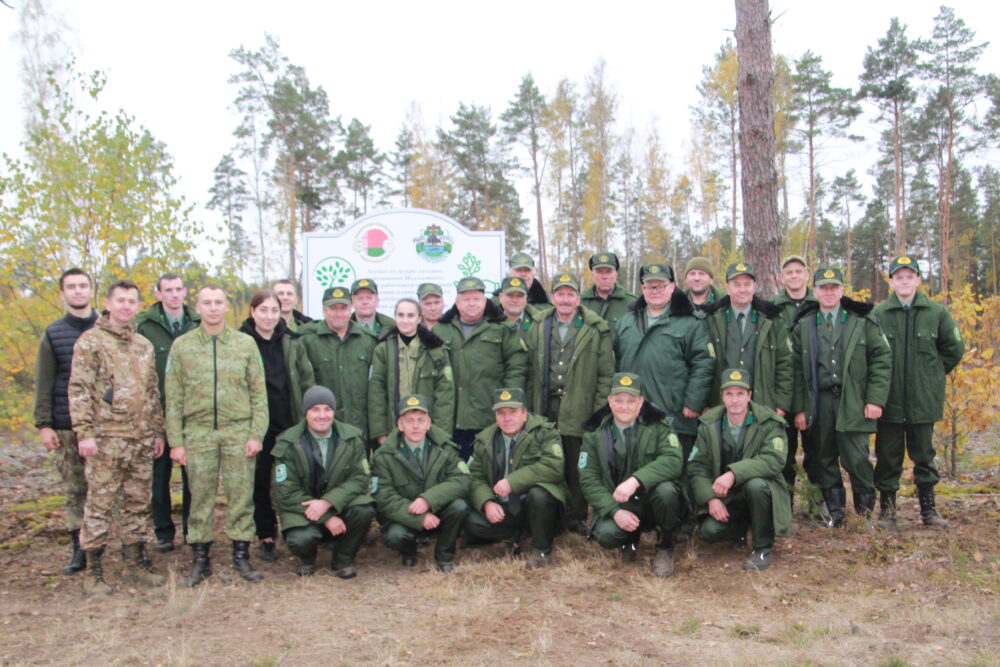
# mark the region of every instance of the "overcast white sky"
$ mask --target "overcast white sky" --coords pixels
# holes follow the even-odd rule
[[[236,119],[228,107],[236,90],[225,81],[237,68],[227,55],[236,46],[259,47],[266,31],[276,35],[290,61],[304,67],[312,83],[327,89],[333,114],[370,124],[379,149],[389,151],[409,104],[417,102],[429,127],[445,121],[461,102],[489,105],[497,116],[513,96],[522,76],[530,70],[543,93],[549,95],[562,76],[581,83],[599,59],[607,61],[606,76],[619,98],[619,121],[642,132],[654,122],[678,165],[702,68],[709,63],[735,24],[733,0],[675,2],[511,1],[500,3],[457,1],[308,2],[208,1],[154,2],[107,0],[51,0],[64,11],[72,32],[66,39],[77,51],[81,69],[103,69],[110,79],[103,99],[105,107],[125,109],[169,146],[185,198],[199,204],[195,215],[214,223],[214,214],[202,209],[217,160],[230,148]],[[886,33],[892,15],[908,23],[910,39],[928,35],[940,3],[928,0],[840,0],[836,2],[772,0],[774,51],[798,58],[807,48],[822,56],[837,85],[855,87],[865,50]],[[22,0],[4,0],[16,9],[0,8],[0,45],[0,90],[4,90],[0,151],[16,152],[22,126],[18,74],[19,51],[12,38]],[[979,64],[980,72],[1000,72],[1000,4],[992,0],[962,0],[949,3],[983,41],[993,41]],[[873,162],[856,147],[834,160]],[[862,121],[853,131],[874,136],[873,128]]]

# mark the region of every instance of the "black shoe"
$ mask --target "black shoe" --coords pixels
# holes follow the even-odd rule
[[[744,551],[747,545],[746,533],[737,539],[730,542],[731,548],[738,551]]]
[[[525,564],[526,569],[532,570],[535,569],[544,569],[552,560],[551,552],[543,554],[538,552],[532,551]]]
[[[167,553],[173,551],[175,548],[173,539],[164,539],[160,540],[157,540],[154,548],[157,553]]]
[[[440,572],[446,574],[453,572],[454,568],[454,564],[451,562],[438,561],[436,564],[436,569]]]
[[[192,565],[188,573],[181,580],[182,585],[189,588],[197,585],[212,574],[210,562],[209,551],[211,543],[191,543],[191,547],[193,555]]]
[[[767,548],[757,549],[755,548],[750,556],[743,565],[743,569],[749,571],[762,571],[768,568],[773,561],[773,548]]]
[[[637,557],[637,543],[629,541],[621,547],[621,559],[623,563],[631,563],[636,561]]]
[[[301,577],[312,576],[316,571],[316,567],[314,562],[308,563],[303,562],[298,565],[296,570],[296,574]]]
[[[278,558],[276,547],[276,543],[273,541],[265,541],[260,543],[260,559],[265,562],[276,562]]]
[[[345,580],[355,578],[357,575],[356,571],[354,567],[349,565],[336,570],[336,576],[340,578]]]
[[[520,555],[522,551],[521,546],[517,541],[505,541],[505,552],[507,556],[511,558],[515,558]]]
[[[949,526],[948,521],[941,516],[936,509],[936,504],[935,493],[933,485],[918,488],[918,499],[920,508],[920,512],[923,525],[937,527],[946,530]]]
[[[877,519],[877,524],[882,528],[888,530],[895,530],[897,526],[896,521],[896,491],[881,491],[879,499],[879,511]]]
[[[72,551],[71,556],[65,567],[61,569],[61,574],[66,575],[71,575],[85,569],[87,563],[86,552],[80,549],[79,536],[79,530],[72,530],[70,533],[72,544]]]
[[[846,489],[842,487],[833,487],[835,488],[823,489],[822,493],[827,506],[830,518],[826,525],[829,527],[836,528],[842,527],[845,518],[844,509],[846,502]]]
[[[430,537],[425,534],[421,534],[416,537],[415,541],[417,549],[422,548],[427,546],[430,542]]]
[[[585,537],[589,535],[589,528],[587,524],[582,520],[574,520],[569,522],[569,530],[572,532]]]
[[[249,559],[249,541],[233,541],[232,545],[232,558],[233,566],[244,580],[255,582],[263,578],[263,574],[258,571],[252,564]]]
[[[401,563],[403,567],[414,567],[416,563],[416,559],[415,556],[405,554],[401,556]]]

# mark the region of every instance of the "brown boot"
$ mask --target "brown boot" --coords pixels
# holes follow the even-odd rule
[[[83,593],[88,596],[99,595],[107,595],[113,592],[111,587],[104,581],[102,564],[101,559],[103,555],[104,547],[87,551],[87,558],[88,566],[84,574],[83,583]]]
[[[141,542],[122,546],[125,554],[122,577],[124,581],[153,587],[165,584],[165,577],[152,573],[152,566],[145,557],[144,546]]]

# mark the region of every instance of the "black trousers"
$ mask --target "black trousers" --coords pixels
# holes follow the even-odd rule
[[[172,505],[170,491],[170,484],[173,467],[173,462],[170,458],[169,453],[170,449],[169,444],[165,442],[163,455],[153,461],[151,504],[151,512],[157,541],[174,541],[176,532],[172,517]],[[190,508],[191,499],[187,476],[186,467],[181,466],[182,488],[182,535],[187,536],[187,524]]]
[[[269,429],[263,441],[263,449],[255,458],[255,472],[253,498],[254,506],[254,521],[258,540],[273,539],[277,536],[277,518],[272,503],[270,492],[271,474],[274,461],[272,454],[278,432]]]

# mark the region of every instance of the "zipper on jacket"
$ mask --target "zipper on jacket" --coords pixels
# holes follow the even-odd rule
[[[214,430],[218,430],[218,393],[217,395],[218,385],[217,356],[217,336],[212,336],[213,348],[213,426]]]
[[[909,308],[904,307],[903,311],[904,315],[904,335],[903,348],[904,352],[902,382],[902,420],[904,424],[908,422],[907,403],[906,397],[907,395],[907,379],[910,327],[910,320],[909,316],[912,308],[912,303]]]

